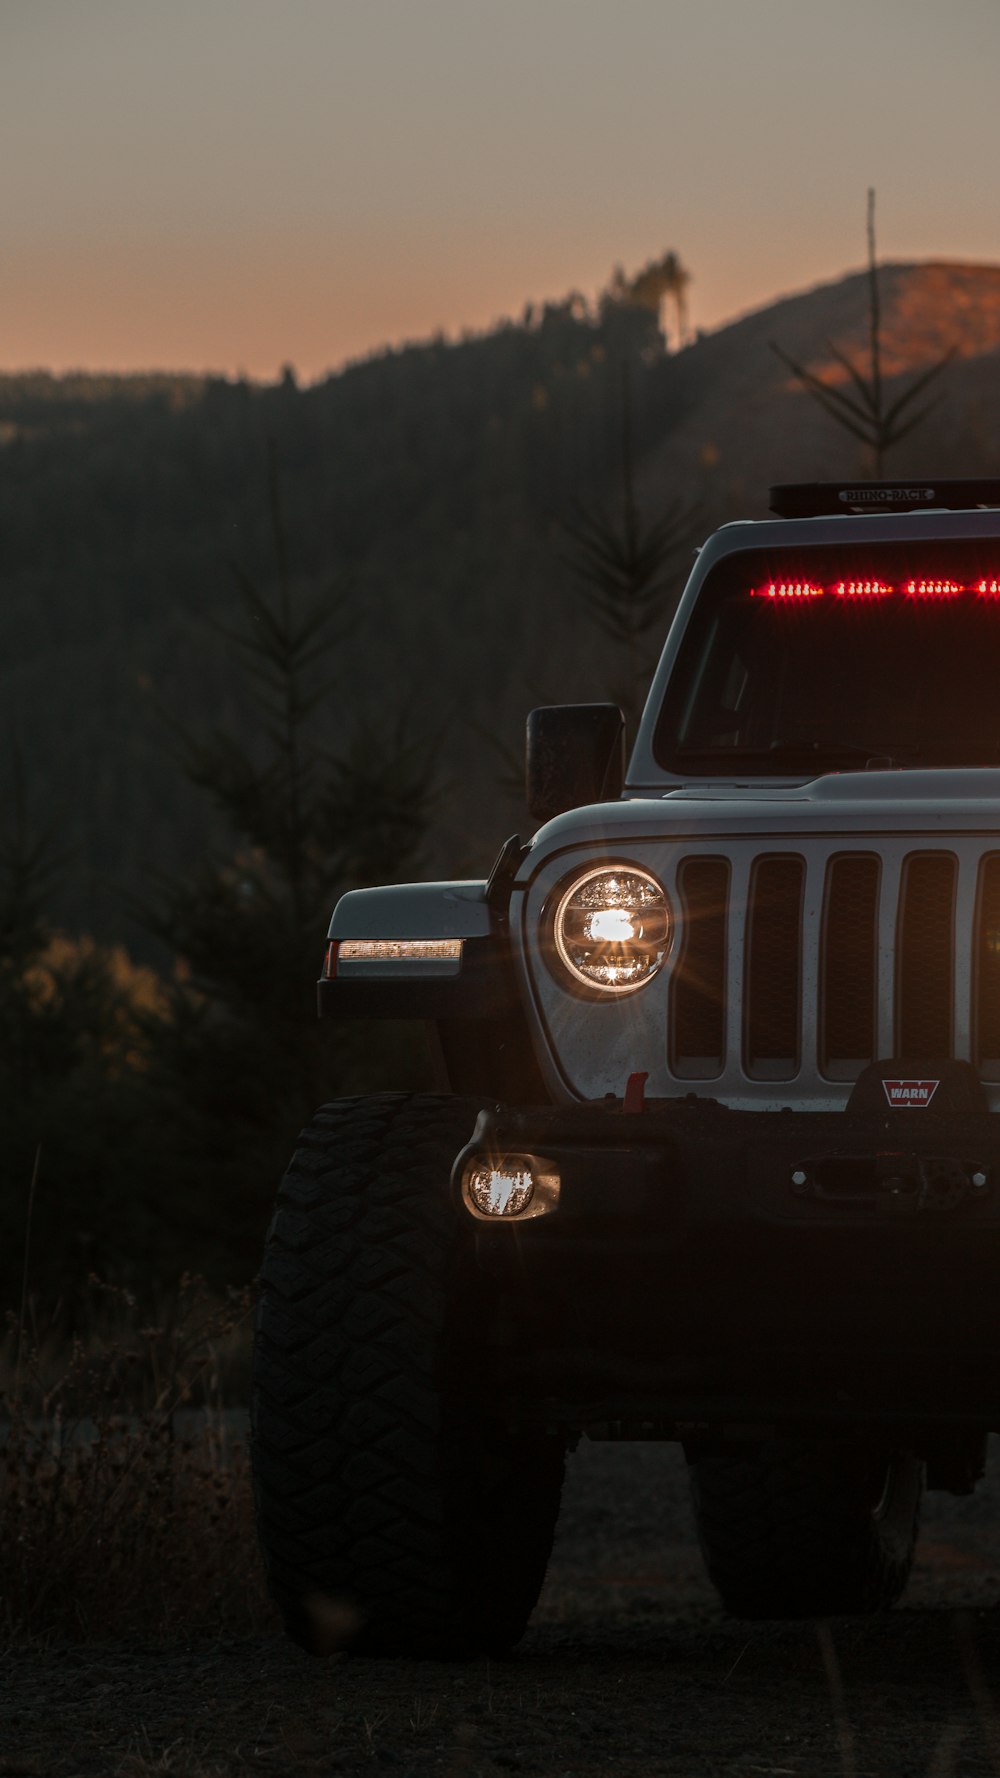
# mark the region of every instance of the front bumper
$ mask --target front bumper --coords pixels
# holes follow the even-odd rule
[[[459,1214],[466,1216],[460,1184],[465,1159],[474,1154],[531,1152],[556,1165],[561,1180],[557,1208],[533,1219],[476,1221],[472,1233],[479,1265],[494,1281],[499,1299],[497,1371],[511,1396],[554,1422],[582,1425],[830,1427],[974,1424],[1000,1427],[1000,1120],[987,1114],[933,1118],[927,1110],[880,1115],[734,1112],[707,1100],[655,1104],[637,1116],[614,1104],[569,1109],[497,1107],[485,1113],[454,1171]]]

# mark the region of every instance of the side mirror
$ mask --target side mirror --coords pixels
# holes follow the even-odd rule
[[[526,800],[532,816],[541,823],[569,809],[595,802],[616,800],[622,793],[625,768],[625,724],[621,710],[612,703],[541,707],[528,714],[526,736]]]

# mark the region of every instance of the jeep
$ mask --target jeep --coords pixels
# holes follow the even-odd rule
[[[291,1635],[315,1654],[339,1648],[433,1656],[508,1649],[521,1636],[545,1576],[567,1450],[582,1438],[677,1440],[685,1452],[706,1568],[728,1611],[751,1618],[869,1611],[893,1604],[908,1581],[923,1487],[971,1491],[1000,1408],[1000,483],[797,485],[772,490],[773,519],[726,524],[701,548],[669,631],[626,770],[622,714],[610,704],[542,708],[527,719],[527,801],[539,831],[505,844],[488,879],[352,890],[334,908],[318,1000],[322,1017],[415,1019],[434,1027],[448,1093],[351,1097],[323,1106],[305,1132],[283,1183],[263,1262],[255,1350],[253,1451],[259,1530],[271,1587]]]

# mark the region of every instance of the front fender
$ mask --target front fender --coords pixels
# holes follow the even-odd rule
[[[348,891],[336,905],[329,929],[326,965],[317,990],[320,1017],[379,1017],[427,1020],[490,1019],[504,1016],[514,1008],[514,990],[503,920],[489,903],[485,880],[393,885]]]

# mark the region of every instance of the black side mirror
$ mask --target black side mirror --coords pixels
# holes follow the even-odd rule
[[[526,800],[532,816],[541,823],[566,810],[595,802],[616,800],[622,793],[625,767],[625,725],[621,710],[612,703],[541,707],[528,714],[526,736]]]

